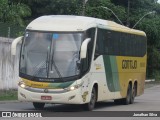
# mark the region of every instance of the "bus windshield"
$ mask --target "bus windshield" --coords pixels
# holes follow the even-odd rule
[[[79,75],[79,69],[77,66],[77,61],[78,63],[80,56],[79,58],[80,49],[82,41],[82,33],[56,33],[28,31],[25,34],[24,40],[22,45],[20,61],[20,73],[34,77],[43,78],[51,78],[70,77],[78,75]]]

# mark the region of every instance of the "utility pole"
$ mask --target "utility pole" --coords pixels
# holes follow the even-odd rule
[[[88,0],[83,0],[83,4],[82,8],[83,6],[82,11],[82,16],[85,16],[85,7]]]
[[[86,15],[85,14],[85,0],[83,0],[82,12],[82,16]]]
[[[129,28],[130,26],[130,0],[128,0],[127,13],[127,19],[126,24]]]

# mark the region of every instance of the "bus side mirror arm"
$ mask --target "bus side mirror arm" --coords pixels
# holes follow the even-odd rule
[[[23,36],[22,36],[20,37],[19,37],[13,40],[12,44],[11,45],[11,55],[16,55],[16,52],[17,44],[22,41]]]
[[[91,38],[88,38],[84,40],[81,46],[81,50],[80,57],[81,59],[86,58],[87,52],[88,44],[91,40]]]

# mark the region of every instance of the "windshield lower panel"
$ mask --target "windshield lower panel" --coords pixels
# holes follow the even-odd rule
[[[27,75],[34,78],[51,79],[60,79],[72,77],[77,76],[79,75],[80,71],[77,66],[77,61],[79,61],[79,57],[80,49],[82,41],[82,33],[51,33],[41,32],[27,31],[25,34],[24,40],[22,45],[20,59],[20,72],[22,76]]]
[[[52,83],[53,82],[58,83],[72,81],[76,81],[74,80],[80,79],[79,74],[78,76],[74,76],[63,78],[63,80],[62,82],[62,79],[58,78],[46,78],[34,77],[20,72],[19,75],[21,77],[29,80],[41,82],[47,82]]]

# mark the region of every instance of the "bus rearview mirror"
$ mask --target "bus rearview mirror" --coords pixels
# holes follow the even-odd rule
[[[19,37],[13,40],[13,41],[11,45],[11,55],[16,55],[16,52],[17,44],[21,42],[23,38],[23,36]]]
[[[81,50],[80,57],[81,59],[86,58],[87,52],[88,43],[91,41],[91,38],[88,38],[84,40],[81,46]]]

